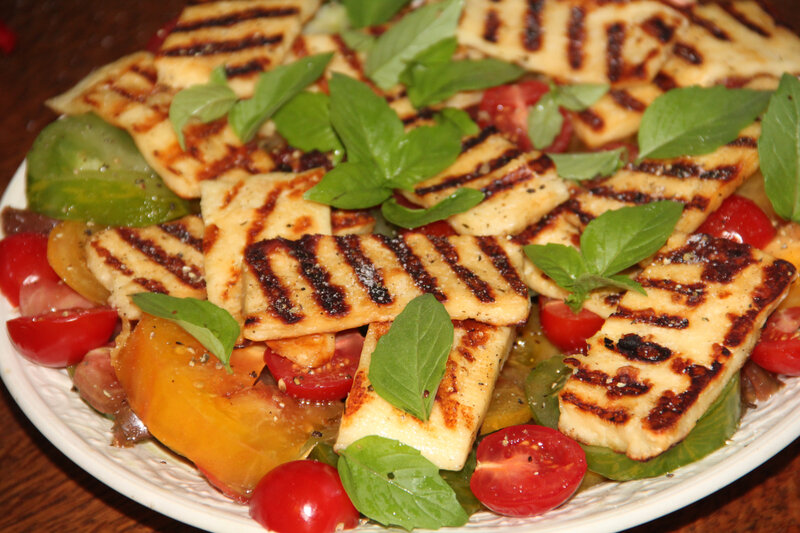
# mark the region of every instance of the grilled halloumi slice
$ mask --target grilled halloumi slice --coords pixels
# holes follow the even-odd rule
[[[183,88],[208,82],[212,70],[223,65],[230,86],[239,97],[246,98],[252,96],[259,74],[280,64],[301,30],[304,23],[319,7],[321,0],[230,0],[187,6],[182,12],[175,27],[171,29],[157,54],[155,63],[158,73],[159,82],[177,88]]]
[[[373,232],[376,224],[376,218],[367,210],[350,210],[331,208],[331,231],[333,235],[345,235],[352,234],[365,235]]]
[[[421,454],[442,469],[459,470],[463,467],[487,410],[499,372],[512,346],[515,337],[513,328],[491,326],[473,321],[456,321],[453,347],[428,420],[422,421],[389,404],[372,389],[368,376],[370,361],[378,339],[389,330],[391,323],[376,323],[370,325],[340,426],[335,449],[340,450],[359,439],[369,435],[377,435],[398,440],[419,450]]]
[[[668,57],[672,43],[686,25],[685,18],[677,11],[657,1],[639,0],[624,2],[606,2],[598,0],[537,0],[525,2],[499,2],[491,0],[466,0],[458,31],[458,39],[460,43],[502,60],[517,63],[532,71],[543,73],[563,83],[609,83],[615,87],[650,81]]]
[[[483,192],[485,196],[481,203],[467,211],[450,217],[447,220],[459,234],[482,235],[506,235],[519,232],[568,198],[569,194],[567,184],[557,176],[552,161],[545,155],[536,151],[524,153],[493,128],[487,128],[477,135],[464,141],[462,151],[455,163],[437,175],[416,185],[411,193],[403,193],[412,201],[424,207],[431,207],[462,187],[474,188]]]
[[[199,217],[191,215],[178,220],[142,228],[111,228],[94,234],[86,244],[86,254],[88,266],[97,279],[110,291],[109,304],[118,309],[122,317],[129,320],[139,319],[141,312],[130,300],[130,295],[140,292],[153,292],[167,294],[178,297],[192,297],[205,300],[206,288],[203,272],[203,222]]]
[[[244,336],[251,340],[267,340],[336,331],[394,319],[410,300],[424,293],[432,293],[442,302],[454,320],[474,319],[494,325],[516,325],[527,320],[530,304],[527,288],[518,275],[522,260],[520,248],[501,238],[464,236],[446,237],[428,237],[419,233],[393,238],[377,235],[320,236],[308,235],[299,240],[273,239],[250,245],[245,252],[245,319]]]
[[[184,198],[196,198],[200,196],[200,183],[223,176],[237,177],[269,172],[275,167],[271,157],[254,143],[242,144],[224,118],[207,124],[190,124],[184,130],[187,150],[182,150],[168,116],[170,104],[175,91],[157,83],[152,54],[142,52],[125,57],[92,73],[68,92],[48,101],[48,105],[57,112],[67,114],[93,112],[108,122],[129,132],[145,159],[173,191]]]
[[[747,245],[704,235],[695,235],[659,255],[637,278],[647,292],[647,296],[631,291],[623,295],[615,312],[589,341],[587,355],[574,355],[567,361],[576,368],[559,395],[560,416],[559,430],[586,444],[606,446],[637,460],[645,460],[660,454],[683,439],[719,394],[729,379],[740,369],[758,338],[760,330],[768,316],[784,297],[797,272],[789,262],[771,257]]]

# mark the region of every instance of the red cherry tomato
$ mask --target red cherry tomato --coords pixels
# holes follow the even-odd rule
[[[278,382],[281,389],[285,386],[285,392],[293,397],[318,401],[337,400],[346,396],[350,390],[355,372],[358,366],[364,338],[356,331],[337,334],[334,355],[328,363],[316,368],[304,368],[266,348],[264,359],[272,375]]]
[[[13,306],[19,306],[20,289],[24,283],[30,283],[41,278],[58,282],[59,278],[47,261],[47,243],[48,239],[46,235],[34,233],[18,233],[0,240],[0,290]]]
[[[696,233],[704,233],[717,237],[726,238],[741,243],[741,241],[757,248],[763,248],[775,237],[776,231],[769,218],[752,200],[738,195],[732,195],[724,200],[720,207],[709,216],[698,229]]]
[[[12,344],[23,356],[36,363],[51,367],[66,367],[80,362],[87,352],[106,343],[114,331],[117,321],[117,312],[107,308],[94,308],[92,309],[76,309],[60,311],[29,317],[20,317],[7,321],[7,327]]]
[[[33,316],[65,309],[82,308],[92,308],[97,306],[79,294],[61,280],[56,281],[46,278],[25,282],[20,289],[19,296],[19,308],[21,316]]]
[[[343,487],[336,469],[327,464],[310,460],[299,460],[280,465],[269,472],[261,479],[254,490],[249,504],[251,517],[267,529],[280,533],[328,533],[341,529],[355,528],[359,522],[359,514],[347,495]]]
[[[412,229],[401,229],[400,233],[404,235],[411,232],[422,233],[431,236],[453,236],[458,234],[453,227],[445,220],[440,220]],[[394,198],[400,205],[412,209],[417,209],[421,207],[400,194],[395,193]]]
[[[578,443],[554,429],[533,425],[519,425],[505,428],[488,436],[481,441],[477,450],[477,465],[470,482],[471,491],[488,508],[500,514],[520,517],[536,515],[557,507],[568,499],[580,485],[587,468],[585,453]]]
[[[485,91],[479,106],[479,122],[482,127],[492,124],[505,133],[523,150],[532,150],[533,146],[528,136],[528,117],[529,107],[536,103],[540,98],[550,90],[548,84],[533,80],[513,84],[494,87]],[[551,152],[562,152],[567,149],[572,135],[572,125],[568,114],[562,108],[561,113],[564,118],[562,129],[552,144],[544,150]]]
[[[165,40],[178,23],[179,18],[175,17],[166,23],[151,37],[146,45],[145,49],[154,54],[158,53]]]
[[[17,42],[17,34],[6,24],[0,19],[0,50],[6,55],[10,55],[13,51]]]
[[[597,332],[605,321],[602,317],[586,309],[582,309],[577,315],[570,309],[564,301],[543,297],[539,297],[540,319],[543,330],[548,339],[560,349],[566,353],[571,353],[583,349],[586,345],[586,340]]]
[[[751,359],[761,367],[772,372],[794,376],[800,376],[800,306],[776,311],[768,320],[762,332],[761,337],[751,355]]]

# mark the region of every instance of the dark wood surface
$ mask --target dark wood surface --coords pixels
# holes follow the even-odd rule
[[[8,56],[0,55],[0,189],[5,187],[40,129],[56,117],[42,105],[45,100],[69,88],[92,69],[126,54],[143,48],[156,29],[180,11],[183,0],[140,0],[136,2],[119,2],[96,0],[60,0],[56,1],[0,0],[0,18],[19,34],[16,49]],[[169,531],[181,532],[195,530],[145,508],[110,489],[81,470],[45,439],[20,411],[4,387],[0,384],[0,532],[74,531],[133,532]],[[712,531],[722,532],[745,531],[800,532],[800,439],[742,479],[693,505],[635,529],[636,532],[665,531],[695,532]],[[777,2],[780,11],[794,24],[800,19],[800,8],[795,0]]]

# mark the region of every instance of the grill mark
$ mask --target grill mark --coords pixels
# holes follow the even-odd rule
[[[698,26],[709,32],[714,37],[719,40],[726,41],[730,41],[729,35],[712,21],[696,14],[693,7],[686,7],[679,10],[689,19],[689,21],[693,24]]]
[[[216,243],[218,239],[220,230],[218,226],[214,224],[210,224],[205,226],[203,241],[203,252],[207,254],[213,247]]]
[[[622,56],[623,45],[625,38],[625,26],[621,23],[615,23],[607,28],[606,32],[607,34],[606,58],[607,62],[607,77],[613,83],[619,81],[622,76],[624,68],[624,60]]]
[[[445,238],[428,236],[426,235],[427,240],[432,244],[459,279],[466,285],[477,299],[484,303],[491,303],[495,301],[492,289],[487,282],[483,280],[476,274],[469,269],[459,263],[459,257],[457,249]]]
[[[223,201],[220,207],[222,209],[228,208],[233,201],[238,195],[244,185],[244,180],[238,180],[234,186],[227,191],[223,199]]]
[[[663,314],[656,313],[652,308],[634,310],[623,306],[618,306],[617,310],[611,315],[611,317],[629,320],[635,323],[641,323],[669,329],[684,329],[688,327],[689,323],[688,319],[677,315]]]
[[[250,270],[254,274],[265,297],[269,303],[269,310],[272,315],[281,320],[286,324],[295,324],[306,317],[296,309],[290,297],[290,292],[283,284],[280,278],[275,275],[269,260],[269,253],[280,245],[274,239],[249,245],[245,250],[244,258]],[[252,324],[258,320],[248,317],[245,324]]]
[[[240,65],[226,66],[224,68],[226,76],[229,79],[239,77],[246,77],[254,73],[263,72],[270,63],[270,61],[266,58],[259,58]]]
[[[140,277],[138,277],[131,280],[144,288],[149,292],[164,294],[169,294],[169,292],[165,286],[160,282],[156,280]]]
[[[522,39],[522,43],[524,48],[529,51],[536,51],[541,48],[542,40],[542,35],[541,16],[544,6],[545,0],[528,0],[528,6],[526,11]]]
[[[331,211],[332,234],[337,234],[345,232],[353,228],[358,228],[373,223],[374,219],[367,210],[343,210],[334,208]]]
[[[435,401],[439,406],[444,426],[450,429],[457,427],[460,420],[467,426],[470,426],[473,422],[470,409],[460,404],[456,397],[459,391],[458,382],[459,364],[452,358],[447,358],[445,372],[436,391]],[[458,353],[463,353],[460,349]]]
[[[420,121],[432,119],[435,114],[435,110],[426,107],[421,109],[416,113],[410,116],[406,117],[402,119],[402,123],[406,126],[415,124]]]
[[[726,165],[724,166],[720,166],[700,173],[699,178],[709,180],[717,180],[726,182],[730,181],[736,177],[739,171],[739,165]]]
[[[161,229],[166,233],[176,238],[183,243],[188,245],[202,254],[203,251],[203,239],[193,235],[185,224],[181,222],[171,222],[169,223],[160,224],[159,227]]]
[[[155,85],[157,81],[157,73],[155,70],[148,68],[143,68],[139,65],[134,63],[129,67],[129,71],[134,73],[140,76],[148,81],[153,85]]]
[[[573,7],[570,12],[570,18],[568,24],[568,37],[567,52],[569,64],[573,70],[577,70],[581,68],[583,63],[583,48],[586,35],[584,26],[585,10],[580,7]]]
[[[656,200],[655,197],[647,193],[637,190],[617,190],[607,186],[600,186],[589,189],[589,192],[594,196],[612,199],[629,204],[640,205],[650,203]]]
[[[600,387],[606,390],[606,396],[610,398],[616,398],[628,396],[640,396],[647,393],[652,388],[652,384],[648,381],[638,381],[638,369],[627,366],[619,368],[613,377],[600,370],[589,370],[584,367],[580,367],[573,375],[575,379],[593,386]]]
[[[483,39],[489,42],[496,43],[498,30],[501,24],[501,21],[497,13],[494,9],[490,9],[487,13],[485,18],[484,25]]]
[[[622,108],[629,111],[633,111],[641,113],[647,108],[646,104],[636,98],[628,91],[624,89],[616,89],[609,91],[609,94],[614,101]]]
[[[339,34],[335,34],[332,39],[336,46],[339,53],[346,61],[349,67],[358,73],[358,79],[364,82],[365,78],[362,64],[358,57],[357,53],[346,44]],[[370,80],[369,82],[368,82],[373,89],[376,89]]]
[[[703,234],[698,234],[690,237],[685,245],[667,254],[664,259],[669,262],[681,264],[698,264],[702,266],[701,279],[706,282],[725,284],[731,283],[737,275],[755,261],[752,248],[748,245],[721,238],[716,238]]]
[[[607,422],[617,425],[623,425],[629,421],[630,415],[625,408],[607,409],[588,401],[583,400],[572,392],[562,392],[560,395],[560,400],[573,405],[580,410],[586,412],[590,412],[596,417]]]
[[[510,172],[495,180],[480,189],[484,194],[484,201],[505,190],[511,189],[517,185],[533,179],[534,175],[527,165],[521,165]],[[543,158],[548,160],[550,159],[543,155],[539,159]]]
[[[723,366],[715,360],[710,369],[700,365],[691,365],[683,361],[676,361],[673,369],[690,377],[690,385],[688,389],[678,394],[668,390],[659,398],[656,405],[646,417],[643,426],[653,431],[664,431],[675,425],[686,412],[696,401],[700,394],[720,371]]]
[[[674,44],[673,50],[674,54],[690,64],[697,65],[701,65],[703,62],[703,56],[693,47],[684,43],[679,42]]]
[[[490,137],[498,132],[497,128],[493,125],[491,125],[481,130],[479,134],[469,138],[463,141],[461,147],[461,152],[462,154],[485,142]]]
[[[323,309],[328,316],[338,317],[346,314],[350,311],[350,307],[346,300],[346,292],[344,288],[331,283],[330,274],[324,267],[317,262],[317,247],[321,235],[304,235],[301,239],[294,241],[283,238],[277,239],[299,263],[299,272],[309,283],[312,287],[314,292],[314,298],[319,306]]]
[[[660,16],[654,16],[644,22],[642,26],[643,30],[663,44],[669,42],[672,38],[675,31],[675,27],[668,25]]]
[[[506,281],[515,293],[526,297],[528,294],[528,288],[521,280],[516,269],[512,266],[508,257],[504,250],[498,243],[495,237],[478,236],[476,239],[479,246],[483,253],[490,257],[495,268]]]
[[[125,88],[115,84],[111,84],[109,87],[111,91],[121,96],[127,100],[141,104],[146,104],[148,97],[148,93],[135,93]],[[117,116],[122,113],[120,112],[114,114]]]
[[[263,230],[268,218],[273,211],[284,189],[282,186],[276,186],[270,190],[263,204],[255,210],[256,216],[249,228],[247,230],[247,237],[246,244],[248,245],[256,241],[259,235]]]
[[[380,271],[364,253],[360,246],[360,240],[358,236],[352,235],[333,237],[337,247],[353,270],[360,284],[366,291],[372,301],[379,305],[390,304],[395,301],[389,290],[385,285]]]
[[[92,241],[91,244],[95,251],[103,260],[106,265],[131,278],[133,282],[142,287],[149,292],[168,294],[166,287],[158,281],[140,277],[133,277],[134,273],[128,266],[123,263],[107,249],[103,247],[96,241]]]
[[[587,125],[591,129],[594,131],[599,131],[603,129],[605,125],[603,118],[596,113],[590,109],[586,109],[581,111],[576,114],[580,121]]]
[[[747,136],[742,136],[727,144],[727,146],[734,147],[741,147],[746,148],[757,149],[757,141],[755,138]]]
[[[657,343],[646,341],[640,336],[636,334],[626,334],[619,339],[615,344],[613,340],[607,337],[603,338],[604,346],[608,349],[614,351],[631,361],[635,361],[647,363],[657,363],[662,362],[668,359],[672,356],[672,350]]]
[[[692,307],[698,306],[704,302],[706,297],[705,290],[706,285],[704,283],[682,284],[670,279],[640,278],[636,278],[644,288],[653,288],[673,293],[673,301],[679,302],[683,300],[684,305]]]
[[[512,237],[512,242],[519,245],[531,244],[536,237],[546,229],[550,228],[564,213],[571,210],[568,205],[575,200],[569,200],[552,209],[535,223],[528,226],[518,234]]]
[[[388,249],[394,254],[401,266],[412,279],[417,287],[423,292],[432,294],[436,297],[438,301],[443,302],[447,300],[447,295],[441,292],[436,279],[426,270],[418,256],[414,254],[405,241],[401,238],[390,238],[376,233],[373,237],[377,239]]]
[[[646,160],[639,164],[634,164],[629,166],[630,169],[636,171],[658,176],[664,175],[681,179],[694,178],[698,178],[706,180],[712,180],[729,181],[736,176],[739,170],[739,165],[724,165],[706,170],[702,167],[693,163],[682,161],[678,161],[670,163],[664,163],[654,160]]]
[[[653,81],[658,88],[662,91],[666,92],[673,89],[677,88],[678,86],[677,82],[670,76],[662,72],[658,72],[654,78]]]
[[[503,167],[523,153],[516,148],[509,148],[499,156],[487,162],[479,162],[472,171],[460,175],[448,177],[436,184],[425,187],[419,187],[414,190],[415,194],[422,196],[453,188],[457,188],[465,184],[479,179]]]
[[[187,265],[183,258],[178,256],[169,254],[152,240],[143,238],[134,231],[129,228],[117,228],[115,231],[119,237],[123,240],[130,246],[164,268],[185,284],[195,289],[200,289],[205,288],[205,283],[202,272],[194,265]]]
[[[192,32],[200,29],[216,27],[227,27],[251,20],[255,20],[263,18],[279,18],[297,15],[300,11],[295,7],[282,7],[264,8],[258,7],[227,14],[222,16],[195,20],[177,24],[171,33],[179,33]]]
[[[202,42],[186,46],[180,46],[160,51],[160,55],[170,57],[186,57],[205,56],[237,52],[246,49],[277,44],[283,41],[284,35],[281,34],[267,36],[261,35],[256,35],[236,40]]]
[[[226,155],[219,159],[203,166],[202,170],[197,173],[197,180],[201,181],[213,179],[235,168],[239,168],[250,174],[256,174],[267,170],[254,167],[252,158],[250,154],[258,148],[252,143],[243,146],[236,147],[228,145]],[[189,143],[189,138],[187,134],[187,146]]]
[[[768,38],[772,35],[766,30],[751,20],[743,13],[742,13],[734,8],[733,3],[725,1],[719,4],[721,8],[740,23],[751,31],[763,37]]]

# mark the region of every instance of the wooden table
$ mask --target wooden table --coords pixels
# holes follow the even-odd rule
[[[0,0],[0,17],[19,34],[16,50],[9,56],[0,55],[0,95],[3,111],[0,132],[0,184],[5,187],[39,130],[56,117],[42,105],[44,100],[69,88],[92,69],[143,47],[159,26],[179,13],[184,0],[141,0],[124,4],[97,0],[19,1]],[[52,446],[25,417],[12,400],[4,386],[0,388],[0,532],[57,531],[190,531],[194,529],[160,515],[118,494],[84,472]],[[640,532],[661,531],[800,531],[800,439],[744,478],[691,506],[635,529]],[[784,0],[778,4],[793,21],[800,20],[794,0]]]

